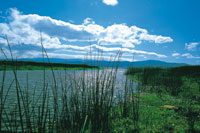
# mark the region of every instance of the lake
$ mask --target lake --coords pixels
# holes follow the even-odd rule
[[[125,83],[129,85],[129,80],[126,81],[127,77],[123,74],[126,72],[126,69],[118,69],[116,75],[112,73],[112,69],[106,69],[102,70],[84,70],[86,71],[80,70],[54,70],[54,74],[49,70],[44,71],[42,70],[31,70],[17,71],[17,79],[19,84],[16,84],[14,75],[13,71],[6,71],[5,80],[3,87],[4,87],[4,98],[6,94],[9,87],[10,88],[5,104],[5,111],[10,119],[12,119],[13,112],[18,112],[17,107],[18,109],[17,92],[16,85],[19,86],[21,92],[20,95],[21,103],[23,102],[22,98],[23,96],[25,101],[27,97],[30,103],[31,104],[27,106],[32,106],[33,103],[37,106],[42,105],[42,98],[44,85],[47,90],[49,94],[48,104],[49,103],[49,108],[53,108],[54,104],[53,103],[54,98],[53,91],[57,91],[56,93],[58,97],[57,101],[59,105],[63,104],[63,93],[67,93],[71,99],[71,95],[76,93],[81,96],[83,85],[83,81],[87,89],[87,93],[92,94],[92,89],[97,83],[96,81],[101,81],[99,82],[108,85],[113,80],[109,80],[116,77],[116,81],[115,79],[113,85],[114,90],[113,93],[114,97],[120,96],[120,94],[123,99],[124,89]],[[2,87],[3,72],[4,71],[0,71],[0,84]],[[137,85],[137,84],[132,82],[134,91]],[[110,90],[106,90],[104,93],[108,92],[108,96],[111,96]],[[38,108],[34,111],[38,113]],[[100,89],[103,85],[99,85]],[[80,88],[77,90],[73,89],[75,88]],[[19,120],[19,116],[15,118]],[[99,92],[100,96],[101,94],[100,90]],[[58,108],[63,107],[62,105]],[[51,88],[56,88],[55,90]],[[109,89],[109,87],[107,88],[104,89]],[[28,107],[31,108],[33,107]]]
[[[29,90],[31,90],[31,88],[35,88],[36,90],[36,92],[41,90],[43,88],[44,82],[44,71],[42,70],[19,70],[21,71],[17,71],[17,77],[20,87],[22,90],[28,86]],[[97,70],[84,70],[86,71],[80,70],[65,70],[67,71],[61,70],[54,70],[55,77],[58,88],[60,87],[61,81],[66,84],[69,84],[69,82],[71,79],[70,77],[76,78],[76,80],[79,80],[81,75],[85,72],[88,78],[88,80],[90,80],[89,78],[92,77],[93,74],[97,73]],[[116,76],[116,82],[115,84],[117,88],[123,88],[126,78],[127,77],[123,74],[126,72],[126,69],[118,69]],[[12,81],[15,80],[15,79],[13,71],[6,71],[6,73],[4,87],[7,88],[11,85]],[[45,82],[48,83],[49,88],[50,86],[54,85],[54,81],[52,71],[50,70],[46,70],[45,73]],[[0,85],[2,85],[3,71],[0,71]],[[106,73],[112,70],[110,69],[106,69],[104,70],[99,70],[99,74],[100,73],[103,71]],[[15,89],[11,89],[10,93],[15,93]],[[15,88],[15,83],[13,83],[12,88]]]

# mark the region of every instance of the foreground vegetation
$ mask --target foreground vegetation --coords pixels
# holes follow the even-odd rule
[[[53,70],[75,70],[92,69],[101,69],[95,66],[90,66],[83,64],[70,64],[54,63],[46,63],[40,62],[24,61],[14,61],[0,60],[0,71],[4,70],[6,66],[6,70],[11,70],[16,69],[17,66],[17,70],[41,70],[45,69],[50,71],[52,66]]]
[[[113,67],[108,70],[105,69],[101,70],[100,69],[94,70],[83,71],[77,75],[76,72],[70,74],[65,71],[64,77],[56,77],[56,75],[53,67],[50,63],[48,55],[43,46],[42,39],[41,42],[43,57],[47,59],[50,66],[50,70],[52,74],[52,83],[47,81],[46,68],[44,64],[42,83],[40,86],[30,86],[29,76],[32,76],[27,73],[26,80],[26,84],[20,84],[20,75],[18,75],[18,68],[17,61],[14,60],[11,47],[7,38],[11,60],[17,64],[12,68],[13,76],[10,82],[6,80],[7,72],[7,65],[5,65],[2,72],[0,84],[1,84],[0,93],[0,132],[111,132],[115,130],[119,131],[122,129],[116,129],[114,124],[117,119],[121,120],[124,118],[132,118],[134,122],[130,129],[126,131],[139,131],[138,120],[138,107],[139,101],[137,93],[133,94],[134,91],[132,82],[126,79],[124,86],[116,86],[116,79],[118,67]],[[95,59],[96,64],[101,63],[101,58],[95,53],[93,57],[91,50],[90,52],[90,59],[92,63]],[[118,66],[121,55],[120,50],[115,57],[111,57],[110,60]],[[1,48],[3,56],[4,55],[7,62],[9,61],[7,56]],[[118,90],[122,90],[122,93]],[[123,125],[124,130],[126,130]]]
[[[164,68],[130,68],[126,73],[129,77],[133,79],[142,85],[143,85],[141,97],[141,101],[140,108],[144,111],[141,111],[144,117],[149,117],[147,118],[152,120],[153,128],[149,128],[150,131],[160,131],[164,130],[180,132],[200,132],[200,66],[182,66],[184,67]],[[145,126],[145,122],[140,125]]]

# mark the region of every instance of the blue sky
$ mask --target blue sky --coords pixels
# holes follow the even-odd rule
[[[44,46],[48,52],[49,56],[53,58],[84,58],[90,50],[101,50],[104,54],[104,59],[108,59],[111,55],[115,55],[118,50],[122,50],[123,52],[122,60],[127,60],[131,61],[134,54],[134,59],[138,61],[143,60],[151,60],[149,59],[173,62],[195,64],[200,64],[200,13],[200,0],[194,0],[190,1],[188,0],[55,0],[5,0],[0,6],[0,46],[8,55],[8,51],[6,43],[5,35],[7,35],[12,47],[13,53],[17,58],[41,58],[40,29],[42,32]],[[1,53],[0,58],[4,58]]]

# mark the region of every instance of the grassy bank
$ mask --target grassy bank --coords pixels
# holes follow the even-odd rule
[[[126,74],[131,78],[138,83],[143,86],[141,90],[142,91],[140,108],[142,109],[141,113],[145,117],[152,120],[150,120],[153,128],[146,128],[149,130],[154,132],[158,132],[166,130],[168,131],[183,132],[200,132],[200,66],[182,66],[184,67],[164,68],[130,68]],[[140,125],[145,127],[145,121]]]
[[[82,64],[70,64],[54,63],[45,63],[39,62],[23,61],[12,61],[0,60],[0,71],[4,70],[6,67],[6,70],[11,70],[15,69],[20,70],[43,70],[43,69],[47,70],[51,70],[51,66],[53,69],[54,70],[82,70],[87,69],[85,70],[94,69],[100,69],[99,67],[86,65]]]
[[[139,112],[138,111],[139,117],[138,124],[139,132],[185,132],[189,131],[191,132],[200,131],[200,121],[198,120],[199,121],[196,120],[194,124],[194,128],[195,130],[190,131],[190,125],[191,119],[195,119],[194,118],[186,117],[188,116],[184,114],[188,114],[186,105],[183,104],[179,98],[176,98],[166,94],[163,94],[162,97],[159,96],[155,93],[141,93],[140,97]],[[114,131],[118,132],[121,131],[121,132],[126,131],[132,131],[133,128],[134,130],[134,119],[131,118],[133,117],[125,117],[127,118],[120,117],[122,118],[116,118],[113,122],[114,127]],[[200,109],[199,105],[197,109]],[[181,107],[185,107],[186,108],[181,108]]]

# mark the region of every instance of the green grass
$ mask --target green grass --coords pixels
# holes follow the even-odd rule
[[[182,105],[181,101],[182,100],[166,94],[161,97],[160,97],[155,93],[141,93],[140,98],[140,102],[139,109],[140,107],[139,114],[139,118],[140,118],[138,122],[139,126],[139,131],[142,132],[187,132],[189,129],[188,121],[186,117],[184,117],[181,113],[176,111],[176,109]],[[131,131],[136,128],[134,128],[134,120],[130,117],[122,118],[124,117],[119,117],[118,116],[114,118],[112,123],[113,125],[113,129],[115,132],[130,131]],[[196,131],[200,131],[200,120],[196,121],[194,126]],[[174,107],[172,108],[164,107],[166,106],[164,105],[170,105]]]
[[[41,62],[25,61],[10,61],[0,60],[0,71],[3,71],[6,67],[6,70],[15,70],[13,69],[21,70],[43,70],[43,69],[47,70],[51,70],[53,67],[53,70],[86,70],[95,69],[93,70],[99,69],[103,69],[96,66],[92,66],[81,64],[70,64],[54,63],[45,63]]]
[[[144,119],[140,121],[144,121],[140,124],[142,129],[144,129],[145,119],[149,119],[151,123],[152,128],[147,126],[146,131],[157,132],[171,131],[176,132],[199,132],[200,130],[200,70],[200,66],[183,66],[185,67],[163,68],[130,68],[126,73],[129,77],[143,86],[141,89],[142,93],[140,99],[141,97],[140,106],[140,115],[141,113]]]
[[[151,87],[147,87],[152,89],[148,91],[158,91],[165,92],[163,91],[170,93],[170,94],[175,96],[180,95],[178,94],[184,91],[181,89],[185,88],[186,82],[190,85],[188,86],[187,86],[188,88],[191,84],[193,87],[195,83],[197,89],[200,85],[200,66],[182,66],[184,67],[165,68],[129,68],[126,74],[130,76],[135,81],[145,86],[153,86]],[[189,88],[186,89],[189,90]],[[194,86],[193,88],[194,91]]]

